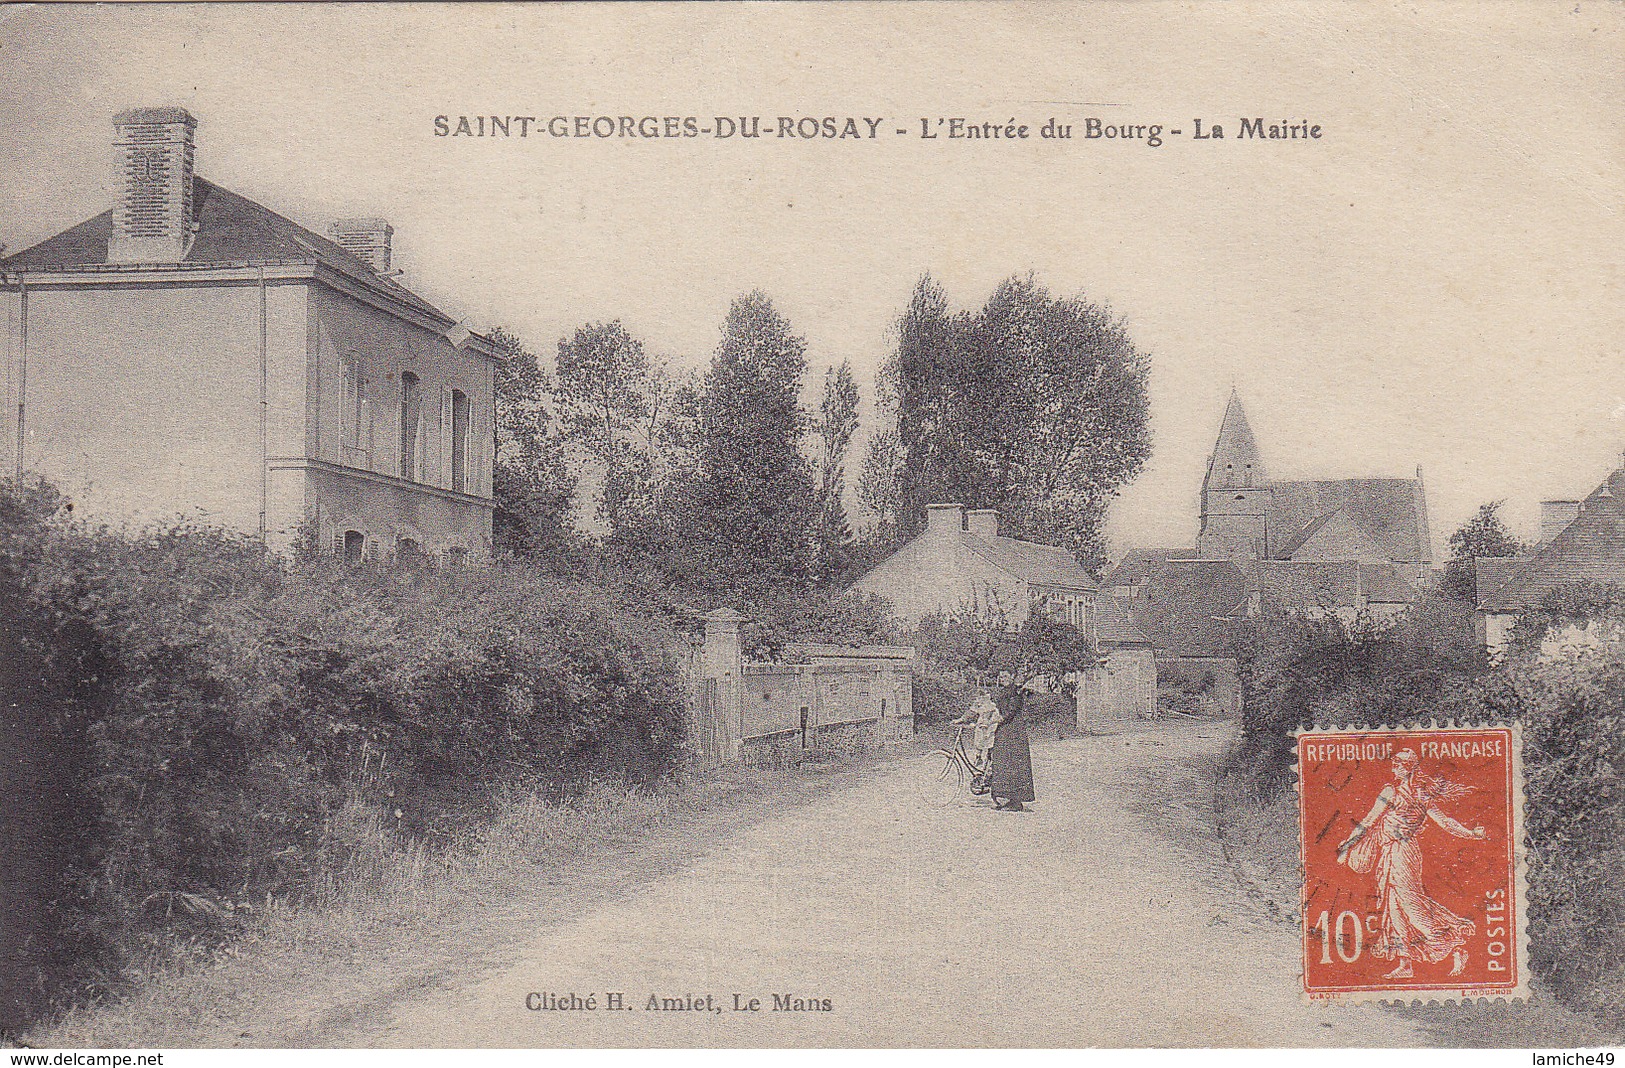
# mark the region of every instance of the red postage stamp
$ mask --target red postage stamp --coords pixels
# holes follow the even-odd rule
[[[1526,926],[1524,920],[1521,741],[1517,724],[1504,726],[1304,730],[1297,737],[1302,871],[1303,991],[1309,999],[1376,1000],[1511,998],[1526,996]]]

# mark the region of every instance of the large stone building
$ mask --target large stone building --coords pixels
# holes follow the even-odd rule
[[[1424,489],[1419,468],[1416,478],[1366,478],[1287,481],[1270,481],[1238,394],[1231,392],[1215,447],[1210,457],[1201,487],[1201,519],[1195,555],[1201,558],[1322,563],[1351,561],[1390,565],[1412,583],[1421,581],[1433,565]]]
[[[449,561],[487,557],[491,538],[495,359],[490,345],[399,283],[391,266],[391,227],[381,219],[335,222],[327,238],[193,174],[195,118],[180,108],[146,108],[115,117],[116,200],[108,211],[0,261],[8,392],[0,429],[8,473],[36,472],[49,478],[91,519],[138,524],[184,519],[259,535],[274,547],[286,547],[303,528],[347,556],[434,553]]]
[[[1232,390],[1201,485],[1199,530],[1193,548],[1131,549],[1103,579],[1103,588],[1131,600],[1137,625],[1157,645],[1161,676],[1170,679],[1192,671],[1214,676],[1226,690],[1225,703],[1232,703],[1234,666],[1228,654],[1229,635],[1237,621],[1282,612],[1353,619],[1359,616],[1391,617],[1413,602],[1433,563],[1421,472],[1414,478],[1369,478],[1272,481],[1238,395]]]

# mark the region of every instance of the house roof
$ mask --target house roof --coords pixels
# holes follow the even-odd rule
[[[417,311],[450,326],[455,320],[394,280],[377,274],[366,262],[340,246],[257,203],[198,177],[194,177],[193,200],[197,229],[183,262],[196,265],[314,262],[390,296]],[[106,267],[113,213],[112,209],[1,260],[0,270]]]
[[[1582,504],[1580,514],[1544,546],[1509,569],[1502,580],[1486,590],[1487,583],[1480,579],[1478,608],[1490,611],[1517,611],[1536,605],[1552,589],[1569,583],[1588,583],[1625,586],[1625,467],[1613,472]],[[1491,566],[1491,578],[1498,568]]]
[[[1031,585],[1077,590],[1094,590],[1099,587],[1093,576],[1079,564],[1071,552],[1063,548],[999,536],[986,536],[959,531],[958,535],[971,550],[995,566]]]
[[[1265,521],[1269,539],[1267,555],[1274,559],[1288,556],[1340,511],[1392,561],[1431,561],[1425,502],[1419,479],[1364,478],[1354,479],[1271,482]]]
[[[1475,601],[1481,607],[1490,603],[1497,592],[1517,570],[1532,558],[1528,556],[1517,556],[1498,558],[1474,558],[1475,582]]]
[[[1186,548],[1137,548],[1128,550],[1118,563],[1101,579],[1101,586],[1109,587],[1140,584],[1163,564],[1172,559],[1189,559],[1198,556],[1194,550]]]
[[[1232,620],[1244,615],[1253,583],[1237,563],[1227,560],[1167,560],[1156,570],[1143,595],[1132,602],[1134,622],[1158,648],[1180,656],[1229,656]]]
[[[1362,562],[1358,564],[1361,591],[1368,602],[1394,604],[1413,604],[1417,598],[1417,588],[1402,572],[1399,567],[1391,563],[1374,563]]]
[[[1109,595],[1104,595],[1097,599],[1097,610],[1096,625],[1098,642],[1112,645],[1154,645],[1153,641],[1136,622],[1134,611],[1134,601],[1128,598]]]
[[[1269,560],[1253,562],[1249,568],[1259,589],[1263,605],[1282,611],[1332,610],[1341,607],[1354,605],[1357,601],[1357,564],[1353,561],[1316,561],[1306,562]]]

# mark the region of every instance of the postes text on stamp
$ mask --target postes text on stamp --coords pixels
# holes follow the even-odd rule
[[[1526,994],[1526,938],[1524,916],[1521,742],[1517,725],[1307,730],[1297,734],[1302,872],[1303,991],[1311,999],[1372,1000],[1511,998]]]

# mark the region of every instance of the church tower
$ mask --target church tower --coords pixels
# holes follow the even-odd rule
[[[1233,389],[1226,407],[1214,451],[1211,455],[1201,489],[1201,525],[1197,548],[1204,558],[1256,559],[1265,556],[1266,514],[1270,493],[1259,450],[1237,392]]]

